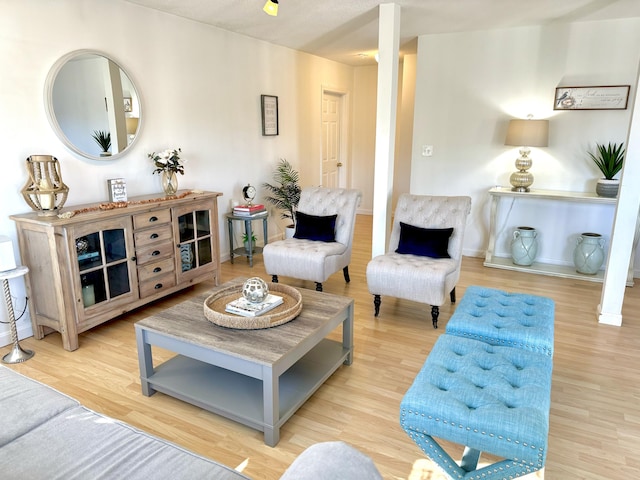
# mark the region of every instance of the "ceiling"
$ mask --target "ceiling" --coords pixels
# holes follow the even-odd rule
[[[265,41],[351,65],[365,65],[374,63],[373,54],[377,51],[378,25],[378,7],[382,2],[371,0],[280,0],[278,17],[271,17],[262,11],[265,0],[126,0],[128,2],[200,22]],[[419,35],[551,24],[558,23],[640,17],[640,1],[636,0],[395,0],[401,9],[401,24],[400,43],[402,52],[415,50],[415,38]]]

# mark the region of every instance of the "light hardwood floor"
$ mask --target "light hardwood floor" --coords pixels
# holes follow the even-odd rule
[[[44,340],[24,339],[21,344],[37,353],[30,361],[10,367],[72,396],[90,408],[119,419],[233,467],[249,460],[243,472],[255,479],[277,479],[298,454],[315,442],[340,439],[371,455],[385,479],[435,479],[441,476],[432,472],[432,465],[399,426],[399,404],[438,336],[442,334],[455,305],[447,304],[441,308],[440,329],[432,329],[428,306],[383,296],[380,317],[374,318],[372,299],[366,288],[365,270],[371,252],[371,217],[359,215],[356,230],[357,240],[350,268],[351,283],[346,285],[341,273],[333,275],[325,285],[325,291],[355,298],[355,352],[353,365],[341,367],[282,428],[280,442],[274,449],[264,445],[262,433],[161,394],[145,397],[141,395],[133,323],[196,293],[207,291],[213,284],[202,284],[138,310],[80,335],[80,348],[74,352],[63,351],[58,333],[49,334]],[[478,285],[551,297],[556,302],[555,347],[548,459],[544,476],[546,480],[569,479],[636,479],[640,471],[640,385],[640,285],[626,290],[622,328],[598,324],[595,311],[600,299],[601,284],[485,268],[481,259],[465,257],[457,292],[460,299],[468,285]],[[245,258],[222,264],[222,282],[238,276],[259,276],[269,281],[259,255],[250,269]],[[313,284],[285,278],[280,280],[295,286],[314,288]],[[460,458],[461,447],[445,444],[455,458]],[[169,352],[159,352],[158,359],[168,358]]]

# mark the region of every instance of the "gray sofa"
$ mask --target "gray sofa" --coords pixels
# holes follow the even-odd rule
[[[0,366],[0,462],[3,478],[24,478],[32,480],[73,479],[109,479],[146,480],[150,478],[173,480],[186,479],[245,480],[250,478],[239,472],[137,429],[88,409],[75,400],[45,385],[19,374],[4,366]],[[342,442],[328,442],[315,445],[304,451],[284,473],[280,480],[328,479],[362,480],[381,479],[380,474],[368,457]]]

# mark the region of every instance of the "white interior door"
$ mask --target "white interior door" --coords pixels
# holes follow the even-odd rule
[[[341,129],[343,96],[339,94],[331,93],[324,90],[322,100],[322,164],[321,168],[322,182],[322,186],[330,188],[339,188],[344,187],[344,182],[342,150],[342,138]]]

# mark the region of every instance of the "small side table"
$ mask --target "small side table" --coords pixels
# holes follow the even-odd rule
[[[262,247],[255,246],[251,240],[252,236],[252,221],[258,220],[262,220],[263,224],[264,244],[265,246],[267,244],[268,234],[268,211],[264,211],[253,215],[244,216],[231,213],[226,214],[228,224],[230,251],[230,259],[232,264],[235,256],[248,256],[250,268],[253,266],[253,258],[254,254],[262,252]],[[234,248],[234,221],[243,221],[245,225],[245,232],[247,233],[249,250],[248,251],[242,246],[238,248]]]
[[[29,350],[25,350],[20,347],[17,333],[16,322],[8,280],[14,278],[25,275],[28,271],[28,267],[24,266],[19,266],[16,268],[8,271],[0,272],[0,279],[2,283],[6,305],[8,313],[10,326],[11,338],[13,345],[12,351],[2,358],[3,362],[11,364],[24,362],[33,356],[34,352]]]

